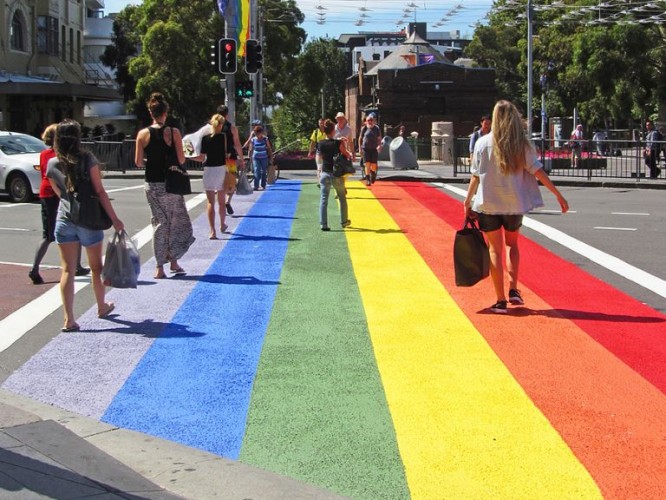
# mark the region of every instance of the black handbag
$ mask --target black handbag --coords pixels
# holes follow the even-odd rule
[[[455,277],[455,285],[463,287],[468,287],[474,285],[483,279],[489,276],[490,263],[488,246],[475,220],[467,219],[462,229],[458,230],[455,236],[453,254]]]
[[[333,177],[341,177],[345,175],[353,175],[355,172],[355,168],[351,160],[347,158],[342,154],[338,154],[334,159],[333,170]]]
[[[190,177],[185,167],[180,165],[175,148],[175,142],[173,136],[173,128],[172,130],[172,140],[171,147],[167,156],[167,169],[165,173],[165,189],[167,193],[182,195],[187,195],[192,193]]]
[[[76,190],[70,195],[70,207],[69,216],[72,222],[77,225],[92,230],[104,230],[109,229],[112,225],[112,221],[100,201],[94,190],[88,173],[81,161],[76,167],[82,169],[79,181],[76,186]]]

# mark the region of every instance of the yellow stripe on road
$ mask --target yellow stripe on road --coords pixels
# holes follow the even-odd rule
[[[370,334],[391,414],[412,497],[416,499],[469,498],[601,498],[598,487],[559,435],[535,406],[451,297],[380,203],[356,181],[349,184],[349,212],[355,229],[346,230],[350,254],[364,305]]]

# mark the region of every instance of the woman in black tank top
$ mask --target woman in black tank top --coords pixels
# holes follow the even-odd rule
[[[348,152],[343,140],[333,140],[335,125],[331,120],[326,120],[324,124],[324,132],[328,138],[317,143],[317,154],[321,157],[323,162],[320,180],[321,199],[320,200],[320,227],[322,231],[329,231],[327,208],[331,187],[333,187],[338,195],[340,205],[341,225],[343,229],[347,227],[352,223],[348,218],[348,212],[344,179],[343,177],[333,177],[334,158],[337,154],[341,154],[350,159],[352,155]]]
[[[140,168],[145,168],[145,189],[152,216],[151,221],[153,228],[153,246],[156,262],[155,279],[161,279],[166,277],[164,265],[169,262],[171,274],[179,275],[186,274],[178,261],[187,251],[194,241],[192,225],[182,195],[167,193],[164,185],[166,169],[174,162],[172,144],[175,151],[176,160],[181,164],[185,162],[180,131],[175,128],[165,126],[168,110],[168,104],[161,93],[153,93],[148,102],[148,108],[154,123],[138,132],[136,143],[135,164]]]

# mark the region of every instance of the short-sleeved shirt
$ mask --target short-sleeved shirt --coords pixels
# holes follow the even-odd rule
[[[526,149],[526,167],[520,171],[506,175],[501,173],[497,165],[493,152],[493,137],[492,132],[480,138],[476,144],[471,169],[471,174],[479,177],[480,183],[472,205],[474,211],[489,214],[515,215],[524,214],[535,208],[543,206],[543,200],[534,174],[543,167],[533,148]]]
[[[316,144],[323,140],[326,140],[327,138],[326,134],[320,128],[316,128],[318,129],[314,130],[310,138],[310,141],[315,143]]]
[[[66,177],[62,169],[61,162],[55,157],[49,160],[46,174],[49,179],[53,179],[61,193],[58,215],[58,220],[69,220],[69,215],[71,207],[71,199],[74,194],[68,191],[66,183]],[[81,153],[77,169],[83,168],[86,172],[87,182],[90,182],[90,169],[94,166],[98,166],[98,161],[92,153],[86,151]],[[86,180],[81,180],[81,182],[86,182]]]
[[[334,138],[336,139],[347,138],[347,145],[350,150],[353,146],[353,136],[352,131],[348,124],[344,124],[346,125],[341,129],[336,125],[334,131]]]
[[[361,147],[364,149],[376,149],[380,145],[381,141],[381,131],[379,126],[375,125],[371,127],[365,127],[362,131]]]
[[[253,155],[252,158],[255,159],[263,159],[268,158],[268,140],[265,136],[260,139],[254,137],[252,140]]]
[[[206,159],[203,166],[212,167],[224,166],[226,163],[226,150],[227,138],[225,134],[221,133],[212,136],[208,134],[202,137],[201,149],[201,153],[206,155]]]
[[[54,149],[50,147],[40,153],[40,171],[42,180],[40,185],[39,194],[39,198],[48,198],[56,196],[54,192],[48,179],[46,176],[48,161],[56,156]]]
[[[333,173],[334,156],[340,152],[340,139],[328,139],[328,138],[317,143],[317,152],[322,157],[323,161],[322,172]]]

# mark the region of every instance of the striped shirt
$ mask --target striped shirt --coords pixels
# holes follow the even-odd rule
[[[267,141],[266,137],[259,139],[255,137],[252,140],[253,154],[253,158],[259,159],[268,158]]]

